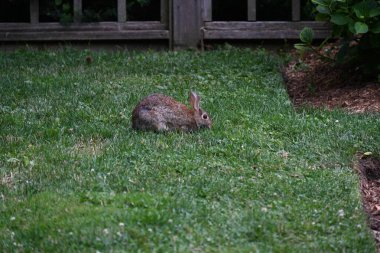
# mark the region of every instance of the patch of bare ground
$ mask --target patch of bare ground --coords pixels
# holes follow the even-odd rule
[[[356,160],[354,164],[354,169],[358,172],[360,179],[360,187],[363,203],[364,209],[367,214],[369,218],[369,225],[374,235],[377,247],[377,251],[380,252],[380,159],[370,156],[366,156],[362,154],[357,154]]]
[[[353,113],[370,112],[380,112],[380,83],[376,82],[363,82],[360,75],[357,71],[343,68],[335,66],[330,62],[323,60],[315,53],[307,53],[302,57],[298,57],[287,65],[283,70],[283,75],[289,95],[293,103],[296,107],[303,106],[322,107],[330,109],[335,108],[343,108],[348,111]],[[336,49],[333,45],[324,50],[333,54]]]

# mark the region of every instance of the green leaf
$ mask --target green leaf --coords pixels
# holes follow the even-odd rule
[[[366,17],[369,17],[371,8],[370,10],[368,3],[363,1],[364,2],[357,3],[359,4],[354,5],[353,9],[355,13],[358,18],[363,19]]]
[[[60,19],[60,23],[64,25],[68,25],[69,23],[73,22],[73,18],[72,15],[68,14],[64,14],[62,15],[61,15]]]
[[[349,31],[353,34],[356,34],[355,26],[354,25],[355,23],[354,22],[350,22],[348,25],[348,27]]]
[[[361,22],[355,22],[355,25],[354,25],[356,33],[357,34],[367,33],[368,31],[368,27],[365,23]]]
[[[380,15],[380,8],[374,8],[376,9],[371,9],[369,13],[369,17],[375,17]]]
[[[327,7],[328,6],[328,2],[325,0],[311,0],[312,3],[318,5]]]
[[[301,43],[296,43],[298,44],[294,44],[294,48],[296,48],[298,50],[303,51],[301,52],[305,51],[309,50],[309,49],[308,45]]]
[[[312,28],[306,27],[304,27],[300,33],[300,40],[306,44],[311,44],[313,40],[314,36],[314,30],[313,32]]]
[[[60,6],[62,4],[62,0],[55,0],[55,4],[56,6]]]
[[[318,5],[317,8],[316,8],[319,13],[326,14],[330,14],[330,12],[329,8],[324,6]]]
[[[331,16],[331,22],[337,25],[345,25],[350,22],[350,18],[346,15],[342,14],[337,13],[339,14],[335,14]]]
[[[62,8],[64,12],[66,12],[70,10],[70,4],[64,3],[66,4],[63,4]]]

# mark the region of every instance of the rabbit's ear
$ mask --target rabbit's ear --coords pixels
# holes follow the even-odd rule
[[[199,111],[200,107],[199,106],[200,98],[195,92],[191,91],[190,94],[190,102],[191,106],[195,109],[193,110]]]

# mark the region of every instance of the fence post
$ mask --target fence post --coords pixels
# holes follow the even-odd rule
[[[170,50],[174,49],[173,48],[172,43],[172,19],[172,0],[160,0],[160,17],[161,23],[165,25],[166,29],[168,29],[169,33],[169,41],[168,45]]]
[[[203,21],[212,21],[212,0],[203,0],[202,3],[202,17]]]
[[[160,9],[161,23],[166,24],[164,25],[168,26],[169,20],[169,0],[160,0]]]
[[[74,0],[73,3],[74,18],[74,22],[76,23],[80,23],[81,22],[82,12],[82,0]]]
[[[173,32],[173,45],[174,49],[189,48],[196,48],[200,40],[201,36],[201,32],[200,30],[203,22],[201,22],[201,12],[202,0],[172,0],[173,8],[172,26]]]
[[[39,23],[39,0],[30,0],[30,22],[31,24],[35,24]]]
[[[247,4],[247,8],[248,14],[247,12],[248,21],[256,21],[257,17],[256,12],[257,9],[256,4],[256,0],[248,0]]]
[[[118,21],[119,23],[123,23],[126,22],[127,18],[126,5],[126,0],[118,0],[117,3],[117,15]]]
[[[300,21],[300,17],[301,5],[300,0],[292,0],[292,21]]]

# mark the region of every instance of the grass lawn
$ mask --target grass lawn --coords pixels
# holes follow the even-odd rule
[[[286,93],[279,70],[280,59],[263,51],[227,49],[203,53],[188,52],[93,53],[93,63],[87,64],[85,60],[87,53],[69,49],[58,51],[0,53],[0,252],[121,252],[375,252],[374,242],[366,223],[360,200],[357,175],[351,169],[352,156],[358,151],[380,152],[380,115],[354,115],[343,112],[308,109],[295,111]],[[187,104],[189,89],[197,90],[202,98],[201,105],[213,118],[213,129],[191,133],[177,133],[159,134],[131,130],[130,114],[133,108],[142,97],[154,92],[163,92]]]

